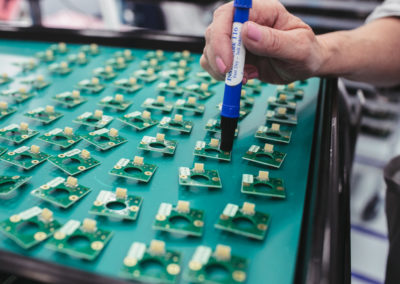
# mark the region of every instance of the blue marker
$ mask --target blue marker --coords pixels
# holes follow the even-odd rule
[[[240,102],[245,59],[245,49],[241,37],[242,25],[249,19],[249,10],[252,6],[252,0],[234,0],[234,6],[235,10],[234,14],[232,32],[232,40],[233,62],[231,70],[226,74],[224,97],[221,112],[221,141],[220,150],[230,152],[232,151],[234,137],[238,122],[240,107]]]

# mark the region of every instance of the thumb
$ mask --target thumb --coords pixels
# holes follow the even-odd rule
[[[242,31],[242,39],[245,46],[247,50],[256,55],[261,56],[277,58],[284,59],[290,59],[295,58],[296,52],[296,44],[297,36],[295,30],[284,31],[272,28],[266,26],[262,26],[254,22],[249,21],[244,24]]]

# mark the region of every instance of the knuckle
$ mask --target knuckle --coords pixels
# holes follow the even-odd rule
[[[215,10],[213,14],[213,18],[214,20],[221,16],[225,15],[230,8],[232,8],[232,5],[228,3],[229,4],[225,4],[219,7]]]
[[[205,57],[206,56],[202,56],[200,59],[200,64],[202,68],[206,70],[208,69],[208,65],[207,60]]]
[[[274,33],[269,30],[268,31],[266,37],[266,42],[265,46],[269,51],[274,52],[278,51],[280,49],[281,43],[280,37],[275,33]]]
[[[223,15],[224,10],[222,5],[221,7],[217,8],[214,12],[213,14],[213,18],[214,20],[218,18],[222,13]]]
[[[207,47],[206,45],[203,49],[203,51],[201,59],[203,59],[204,56],[204,59],[206,59],[207,53]]]
[[[205,32],[205,35],[206,41],[210,40],[212,31],[211,25],[209,26],[208,26]]]

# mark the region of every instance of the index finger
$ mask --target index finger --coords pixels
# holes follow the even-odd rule
[[[216,60],[217,57],[221,58],[226,67],[225,69],[225,73],[230,70],[232,63],[233,58],[231,40],[232,27],[233,15],[234,11],[232,2],[224,5],[218,8],[214,13],[214,18],[212,23],[210,27],[211,31],[209,36],[210,38],[206,40],[211,47],[207,49],[208,51],[207,57],[209,60],[209,62],[214,70],[220,71],[217,65]]]

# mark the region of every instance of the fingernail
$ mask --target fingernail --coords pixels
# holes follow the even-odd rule
[[[259,28],[258,28],[256,24],[249,22],[247,28],[247,34],[248,38],[254,41],[259,41],[261,38],[261,32]]]
[[[220,57],[216,57],[216,63],[218,68],[221,74],[222,72],[224,75],[226,68],[226,66]]]

